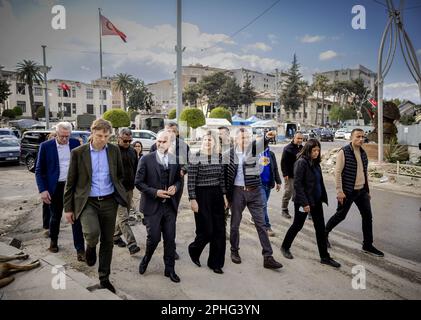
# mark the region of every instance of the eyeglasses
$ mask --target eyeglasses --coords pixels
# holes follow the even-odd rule
[[[131,139],[129,140],[122,140],[123,143],[130,143],[134,140]]]

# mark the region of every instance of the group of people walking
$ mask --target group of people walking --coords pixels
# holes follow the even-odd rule
[[[269,141],[275,137],[275,132],[269,131],[253,141],[251,133],[245,128],[238,129],[232,140],[227,127],[220,127],[218,132],[208,131],[203,135],[198,152],[191,152],[188,145],[178,136],[178,126],[173,123],[168,124],[157,136],[156,143],[147,155],[143,155],[141,144],[133,144],[131,130],[123,127],[118,134],[118,146],[108,142],[113,129],[107,120],[99,119],[92,124],[89,143],[81,146],[79,141],[70,138],[71,124],[59,123],[56,128],[56,137],[41,144],[36,167],[36,180],[42,200],[49,209],[50,251],[57,252],[60,221],[64,207],[65,219],[72,224],[73,236],[78,260],[85,261],[90,266],[95,265],[97,258],[97,246],[99,242],[99,264],[98,271],[101,286],[115,293],[115,289],[109,280],[113,246],[128,247],[129,254],[136,254],[140,249],[129,224],[129,210],[133,208],[133,191],[136,187],[141,193],[139,209],[143,214],[147,233],[145,253],[139,265],[139,273],[144,275],[161,238],[162,233],[165,265],[164,275],[174,282],[181,282],[175,270],[175,262],[179,257],[176,250],[176,224],[178,208],[181,200],[186,174],[188,195],[195,222],[195,237],[188,247],[189,256],[194,264],[201,268],[201,254],[209,243],[207,266],[217,274],[223,274],[226,253],[227,217],[230,216],[229,235],[231,261],[236,264],[242,263],[240,252],[240,226],[245,208],[249,209],[262,249],[263,267],[269,269],[280,269],[283,265],[274,258],[270,237],[275,236],[269,220],[268,201],[272,188],[280,191],[282,182],[275,154],[269,149]],[[381,257],[383,253],[373,247],[372,217],[367,176],[367,156],[362,148],[363,130],[353,130],[352,141],[339,152],[336,173],[338,210],[325,226],[322,203],[328,200],[320,166],[321,146],[317,140],[311,139],[302,147],[302,136],[298,131],[289,145],[284,148],[280,166],[284,182],[284,193],[282,199],[282,216],[291,218],[288,209],[290,198],[294,203],[294,220],[283,241],[281,251],[285,258],[292,259],[291,245],[310,213],[314,224],[321,263],[337,267],[341,265],[330,257],[328,235],[345,217],[354,201],[362,214],[364,238],[363,250]]]

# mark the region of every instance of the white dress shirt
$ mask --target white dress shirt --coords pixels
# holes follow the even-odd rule
[[[235,150],[238,160],[238,167],[237,172],[234,183],[235,186],[239,186],[243,187],[245,186],[245,182],[243,168],[244,158],[245,160],[245,155],[243,152],[238,149]]]
[[[59,182],[64,182],[67,180],[67,176],[70,162],[70,148],[69,143],[65,144],[59,144],[56,139],[56,144],[57,148],[59,163],[60,170],[59,177]]]
[[[163,154],[158,151],[157,152],[158,160],[160,164],[161,164],[166,168],[168,168],[168,153]]]

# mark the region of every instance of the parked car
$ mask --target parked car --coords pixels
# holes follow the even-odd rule
[[[305,130],[301,130],[301,132],[303,136],[303,140],[304,142],[308,141],[308,140],[316,137],[316,134],[311,130],[307,131]]]
[[[157,135],[155,132],[148,130],[132,130],[133,143],[139,141],[142,145],[143,150],[150,150],[151,147],[155,142]]]
[[[329,141],[333,142],[334,140],[334,136],[332,132],[330,130],[326,129],[322,129],[320,132],[319,137],[320,141]]]
[[[46,141],[48,136],[52,132],[48,130],[31,130],[24,133],[21,140],[20,153],[20,162],[26,165],[29,171],[35,172],[36,159],[38,154],[39,146],[42,142]],[[79,139],[80,138],[82,139],[83,143],[87,143],[91,132],[85,131],[72,131],[71,136],[73,138]]]
[[[346,130],[342,128],[340,129],[338,129],[335,133],[335,134],[334,138],[337,139],[345,139],[345,136]]]
[[[17,138],[20,138],[21,136],[20,130],[12,128],[0,128],[0,136],[6,136],[4,135],[13,136]]]
[[[11,137],[7,136],[0,136],[0,163],[12,163],[19,164],[20,149],[20,145],[19,141],[14,135]]]

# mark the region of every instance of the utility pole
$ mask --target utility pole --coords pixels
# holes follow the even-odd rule
[[[45,106],[45,112],[46,126],[46,130],[49,130],[49,113],[48,94],[48,87],[47,76],[48,68],[46,64],[46,45],[42,45],[43,55],[43,61],[44,81],[44,86]]]
[[[177,55],[177,60],[176,83],[177,88],[176,95],[176,120],[179,125],[179,123],[182,107],[182,92],[183,88],[182,79],[182,53],[184,50],[182,47],[182,0],[177,0],[177,44],[175,48]]]

